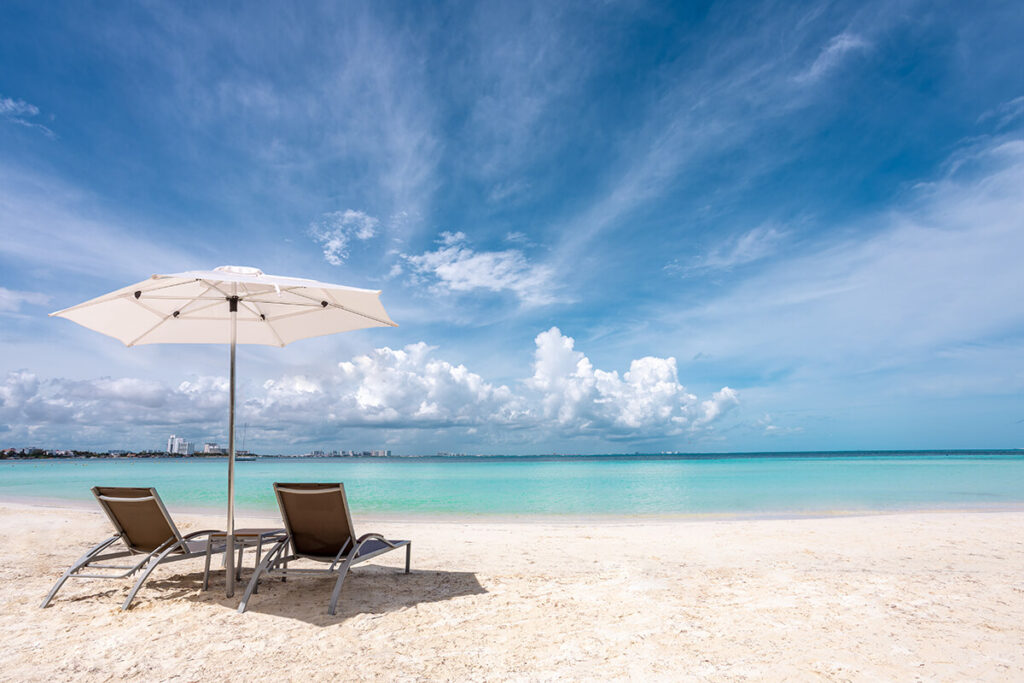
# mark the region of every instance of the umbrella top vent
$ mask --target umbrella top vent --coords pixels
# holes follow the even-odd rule
[[[246,266],[223,265],[215,268],[214,271],[245,275],[262,276],[264,275],[263,271],[258,268]]]

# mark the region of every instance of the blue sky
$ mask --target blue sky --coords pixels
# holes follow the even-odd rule
[[[1019,3],[840,2],[796,7],[788,3],[649,4],[645,3],[182,3],[8,3],[0,17],[0,445],[158,448],[172,431],[198,442],[225,439],[227,350],[217,347],[125,347],[47,313],[155,274],[229,264],[383,290],[382,300],[399,326],[301,342],[283,349],[245,347],[240,354],[240,396],[250,449],[297,453],[313,447],[503,453],[1024,447],[1024,75],[1024,11]]]

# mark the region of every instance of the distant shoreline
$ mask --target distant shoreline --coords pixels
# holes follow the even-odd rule
[[[883,450],[817,451],[738,452],[720,453],[674,453],[562,454],[540,454],[518,455],[496,454],[440,454],[375,456],[369,455],[255,455],[236,456],[236,460],[248,461],[271,460],[344,460],[399,461],[408,460],[463,461],[497,460],[506,461],[593,461],[643,459],[648,460],[695,460],[829,458],[890,457],[1024,456],[1024,448],[1007,449]],[[130,455],[117,455],[102,453],[90,453],[79,455],[0,455],[0,461],[124,460],[157,459],[190,461],[195,460],[226,460],[228,456],[221,454],[178,455],[149,453]]]

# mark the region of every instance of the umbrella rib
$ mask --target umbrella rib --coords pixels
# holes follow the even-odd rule
[[[201,307],[192,309],[186,313],[182,312],[185,308],[179,309],[180,317],[187,317],[190,319],[194,319],[193,314],[213,308],[219,305],[223,305],[226,303],[222,298],[218,297],[214,302]]]
[[[312,307],[305,310],[292,312],[276,316],[272,319],[276,321],[292,318],[297,316],[306,315],[317,312],[320,307]]]
[[[197,301],[201,300],[218,301],[223,301],[224,297],[207,297],[202,295],[198,296],[178,296],[156,295],[148,295],[144,298],[150,299],[169,300],[180,300]],[[208,286],[207,292],[213,288]]]
[[[146,289],[145,284],[136,285],[137,288],[130,292],[122,292],[119,294],[110,294],[63,309],[50,315],[59,315],[76,310],[110,302],[126,296],[133,296],[135,290],[147,294],[169,288],[180,286],[191,281],[187,280],[183,282],[179,281],[163,285]],[[170,297],[162,295],[148,296],[146,298],[161,299],[189,298],[187,297]]]
[[[273,305],[286,305],[291,307],[298,306],[314,308],[320,307],[319,303],[303,303],[285,302],[270,300],[248,298],[244,300],[254,303],[259,303]]]
[[[138,298],[128,294],[129,300],[149,311],[158,315],[163,315],[162,319],[142,334],[137,337],[127,344],[127,346],[132,346],[151,333],[170,319],[174,317],[174,313],[165,314],[147,305]],[[177,311],[180,316],[180,311],[187,307],[193,301],[189,301]],[[200,297],[209,292],[213,285],[208,285],[207,290],[200,294]]]
[[[397,327],[397,324],[391,321],[387,321],[365,313],[343,306],[335,301],[334,303],[328,302],[328,305],[352,314],[360,316],[367,319],[372,320],[386,326]],[[300,292],[292,290],[292,294],[305,298],[312,301],[316,301],[316,299]],[[328,297],[333,299],[328,290],[324,290]]]
[[[259,308],[255,303],[248,299],[243,299],[242,302],[246,307],[256,312],[271,331],[282,348],[286,345],[280,335],[271,323],[269,319]],[[243,283],[242,288],[248,297],[249,293],[250,293],[247,286]]]
[[[206,289],[197,296],[188,301],[182,306],[178,308],[178,313],[179,315],[197,301],[202,300],[213,301],[215,302],[198,308],[193,308],[190,312],[194,313],[200,311],[213,307],[225,301],[221,298],[217,297],[205,297],[214,287],[210,284],[204,282]]]
[[[127,294],[125,298],[148,311],[159,317],[169,316],[171,314],[166,314],[162,311],[148,305],[130,294]]]
[[[150,328],[127,344],[129,347],[134,345],[143,338],[151,333],[156,329],[167,321],[167,320],[172,318],[171,313],[165,316]],[[133,298],[131,299],[135,303],[152,312],[154,310],[147,306],[145,306]]]
[[[85,308],[114,301],[123,296],[131,296],[133,292],[124,293],[126,292],[106,294],[91,300],[63,309],[50,315],[58,315]],[[147,290],[143,288],[143,284],[135,285],[139,288],[133,291],[156,291],[170,287],[177,286],[183,283],[178,282]]]

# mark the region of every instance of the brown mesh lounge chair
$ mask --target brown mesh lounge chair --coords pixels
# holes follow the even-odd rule
[[[343,485],[339,483],[275,483],[274,487],[287,535],[266,554],[252,576],[238,609],[239,613],[243,613],[262,576],[281,576],[283,581],[289,574],[338,574],[327,612],[334,616],[344,580],[350,567],[392,550],[406,547],[405,574],[410,572],[411,540],[388,540],[379,534],[371,533],[356,537]],[[300,559],[306,559],[330,565],[325,569],[287,567],[288,563]]]
[[[198,531],[182,536],[173,522],[154,488],[94,487],[92,492],[115,528],[117,533],[94,547],[68,568],[52,588],[40,607],[46,608],[67,579],[99,579],[122,578],[141,572],[121,608],[127,609],[147,578],[157,566],[182,560],[206,557],[203,589],[207,590],[211,555],[224,553],[225,547],[223,543],[214,546],[208,542],[213,530]],[[107,561],[129,557],[139,560],[134,563],[107,565]],[[120,539],[126,549],[105,552]],[[193,540],[205,536],[207,540]]]

